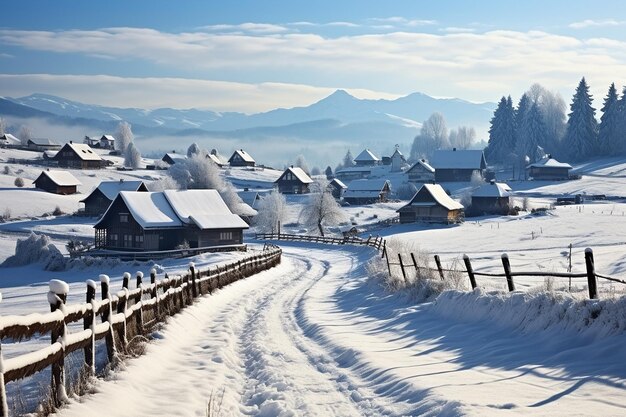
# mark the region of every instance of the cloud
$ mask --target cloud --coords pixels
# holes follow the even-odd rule
[[[382,26],[406,26],[411,27],[424,26],[435,25],[438,23],[436,20],[416,19],[408,19],[403,17],[395,16],[394,17],[382,18],[369,18],[368,20],[372,22],[385,24]]]
[[[626,22],[622,21],[619,21],[612,19],[596,20],[588,19],[581,21],[572,23],[568,25],[570,28],[577,29],[582,29],[592,27],[603,27],[620,26],[625,24]]]
[[[475,28],[459,27],[445,27],[447,28],[443,28],[439,29],[439,31],[449,33],[462,33],[475,32],[476,30]]]
[[[261,34],[278,33],[285,32],[289,30],[288,28],[276,24],[258,23],[244,23],[236,25],[223,24],[204,26],[199,29],[210,31],[221,32],[244,32]]]

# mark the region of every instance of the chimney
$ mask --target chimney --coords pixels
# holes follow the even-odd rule
[[[73,141],[71,139],[69,143],[72,144],[73,144]]]
[[[495,179],[491,179],[490,182],[490,184],[495,185],[496,182]]]
[[[292,166],[291,164],[291,168],[294,168],[293,164]]]
[[[453,149],[453,151],[456,151],[457,150],[455,146]]]
[[[249,188],[248,187],[244,187],[244,191],[247,191],[245,192],[249,191]]]
[[[425,159],[421,159],[421,162],[425,163],[426,162]]]

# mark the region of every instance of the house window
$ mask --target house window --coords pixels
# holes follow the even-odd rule
[[[228,231],[230,232],[220,232],[220,240],[222,241],[231,240],[233,239],[232,232]]]
[[[135,235],[135,246],[139,246],[139,247],[143,246],[144,238],[144,236],[142,235]]]
[[[123,236],[124,242],[123,246],[126,247],[132,247],[132,240],[133,236],[129,234],[124,234]]]
[[[109,240],[110,240],[112,245],[117,245],[118,237],[118,235],[116,234],[110,234],[109,236]]]
[[[129,214],[127,213],[120,213],[120,222],[123,223],[128,223],[129,219]]]

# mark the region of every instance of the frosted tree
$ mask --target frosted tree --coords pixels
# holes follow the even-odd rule
[[[318,176],[322,174],[321,169],[319,167],[315,166],[311,169],[310,175],[314,176]]]
[[[5,134],[6,126],[6,122],[4,118],[0,117],[0,135],[4,135]]]
[[[543,120],[546,140],[541,146],[545,148],[550,152],[558,150],[561,141],[565,132],[566,124],[566,103],[558,92],[551,92],[539,84],[534,83],[526,94],[530,101],[538,105]]]
[[[166,175],[156,180],[147,183],[147,188],[151,191],[155,191],[155,192],[173,189],[180,189],[180,185],[170,176]]]
[[[187,151],[187,157],[192,157],[193,155],[201,153],[201,150],[197,143],[192,143],[189,147]]]
[[[332,168],[329,166],[328,165],[324,172],[325,175],[328,180],[330,180],[334,178],[334,174]]]
[[[280,226],[285,220],[287,212],[287,203],[284,195],[276,190],[273,190],[271,193],[260,197],[257,207],[258,214],[254,218],[253,223],[261,233],[274,233],[280,231]]]
[[[257,214],[251,207],[245,204],[241,198],[237,193],[234,187],[231,182],[227,181],[223,181],[223,185],[218,191],[220,195],[232,213],[242,216],[249,216]]]
[[[139,151],[132,141],[126,148],[124,152],[124,166],[136,169],[141,167],[141,155]]]
[[[617,91],[614,83],[612,83],[609,88],[607,95],[604,100],[600,122],[598,129],[598,144],[600,153],[606,155],[614,155],[620,151],[620,137],[621,135],[619,123],[619,101]]]
[[[536,162],[541,155],[539,148],[543,149],[541,145],[546,143],[546,133],[545,128],[538,104],[534,103],[523,119],[519,131],[521,135],[518,139],[516,149],[516,153],[518,157],[523,158],[523,164],[527,163],[526,156],[530,163]]]
[[[596,151],[597,145],[597,122],[595,118],[595,110],[592,106],[592,97],[589,93],[589,88],[584,77],[580,81],[572,100],[566,131],[563,143],[567,150],[569,157],[572,161],[578,161],[583,160],[591,156]]]
[[[133,142],[134,138],[132,131],[131,125],[124,121],[118,124],[117,130],[115,136],[116,140],[115,143],[116,149],[124,154],[128,146]]]
[[[444,116],[438,112],[434,112],[427,120],[423,122],[420,133],[421,136],[433,139],[435,142],[436,149],[441,149],[449,147],[448,134],[448,130]]]
[[[465,126],[460,126],[456,129],[451,129],[449,134],[449,138],[450,146],[457,149],[464,150],[469,148],[475,140],[476,136],[475,128],[471,127]]]
[[[304,155],[301,154],[296,157],[295,167],[300,167],[304,172],[308,174],[309,172],[309,170],[308,165],[304,156]]]
[[[327,180],[318,180],[311,187],[312,191],[309,195],[306,203],[301,212],[300,216],[302,223],[310,229],[317,229],[320,235],[324,237],[324,226],[335,226],[344,221],[347,217],[333,196]]]
[[[429,159],[433,156],[434,151],[438,149],[437,144],[434,138],[426,136],[420,134],[415,137],[412,144],[409,157],[411,161],[416,161],[423,158]]]
[[[350,150],[348,149],[343,159],[342,167],[346,168],[354,166],[354,160],[353,155],[352,155]]]
[[[33,136],[32,133],[31,129],[27,126],[26,125],[22,125],[19,130],[18,133],[18,137],[20,140],[22,145],[25,146],[27,145],[29,140],[31,140]]]
[[[200,154],[196,154],[189,158],[178,162],[170,166],[168,173],[179,185],[181,189],[215,189],[220,190],[225,186],[220,174],[219,168],[207,158]]]
[[[510,95],[508,98],[503,96],[499,102],[490,123],[489,136],[489,140],[488,145],[485,151],[485,156],[490,163],[508,163],[509,156],[515,147],[515,113]]]

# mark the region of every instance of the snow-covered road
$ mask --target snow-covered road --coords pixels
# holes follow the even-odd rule
[[[217,406],[211,415],[256,415],[265,416],[494,415],[623,415],[626,411],[626,367],[622,365],[625,337],[620,335],[596,341],[565,333],[554,338],[546,332],[523,334],[487,323],[444,315],[430,303],[411,305],[401,296],[385,294],[375,283],[369,282],[362,263],[372,254],[367,248],[354,249],[286,245],[282,265],[222,289],[170,319],[144,356],[126,362],[126,369],[115,372],[113,379],[97,382],[97,393],[74,401],[57,414],[64,416],[106,415],[111,416],[206,416],[209,400]]]

